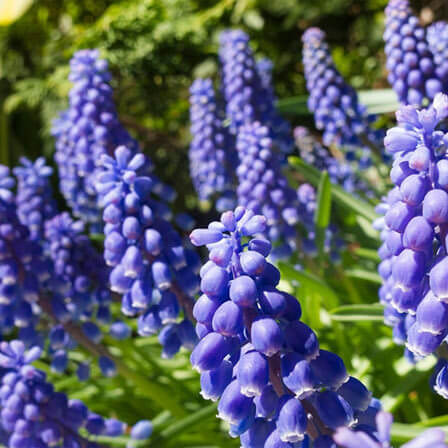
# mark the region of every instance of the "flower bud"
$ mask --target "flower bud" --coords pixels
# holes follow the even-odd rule
[[[236,376],[240,386],[241,393],[249,397],[260,396],[269,381],[269,367],[266,358],[261,354],[256,351],[250,351],[242,355],[238,363],[237,373]]]
[[[229,274],[226,270],[215,265],[211,267],[206,272],[202,278],[201,283],[201,291],[206,294],[211,298],[218,297],[222,296],[226,289],[229,281]]]
[[[445,257],[432,267],[429,276],[429,281],[431,290],[438,299],[443,301],[448,302],[448,257]]]
[[[229,295],[231,300],[238,305],[243,307],[247,307],[252,306],[256,303],[258,296],[258,292],[257,287],[254,280],[250,277],[246,275],[241,275],[243,276],[238,277],[231,281],[230,286]]]
[[[242,334],[244,326],[243,321],[243,315],[240,307],[233,302],[229,300],[220,305],[214,314],[212,322],[213,330],[218,333],[222,334],[224,336],[237,336]]]
[[[218,242],[223,238],[222,232],[216,230],[204,229],[194,229],[190,235],[190,239],[193,245],[198,246],[206,245]]]
[[[339,427],[346,426],[350,426],[355,423],[353,410],[344,398],[333,391],[328,390],[315,395],[313,401],[314,406],[320,418],[325,425],[331,429],[335,430]]]
[[[448,222],[448,193],[443,190],[439,189],[435,189],[428,192],[425,197],[423,201],[423,216],[430,222],[436,224],[442,224]]]
[[[403,238],[403,243],[405,247],[411,249],[415,251],[420,251],[425,252],[431,249],[432,244],[434,236],[434,231],[432,226],[424,217],[420,216],[416,216],[410,220],[406,227],[404,231]]]
[[[280,398],[280,402],[281,402],[278,416],[276,424],[278,433],[281,440],[285,442],[293,443],[302,441],[304,439],[308,422],[307,414],[300,401],[297,399],[288,395],[286,395]]]
[[[204,337],[196,346],[191,355],[190,360],[193,367],[199,372],[217,369],[220,365],[225,357],[231,352],[231,346],[227,338],[218,333],[212,332]]]
[[[296,353],[287,353],[281,357],[281,373],[284,385],[295,394],[298,399],[302,399],[308,397],[316,388],[317,384],[317,379],[311,367],[310,362],[305,359],[300,355]]]
[[[418,307],[416,315],[416,320],[421,331],[423,331],[435,334],[439,334],[445,331],[448,326],[448,304],[439,300],[429,291]]]
[[[416,206],[420,204],[425,196],[431,185],[429,179],[426,175],[413,174],[404,179],[400,187],[400,191],[402,196],[402,200],[406,203],[411,206]]]
[[[316,334],[307,325],[300,321],[291,321],[285,328],[284,333],[287,346],[293,351],[307,359],[313,359],[319,354],[319,343]]]
[[[240,256],[240,260],[241,266],[244,272],[251,276],[261,275],[265,267],[266,261],[264,256],[258,252],[250,250],[243,252]]]
[[[311,366],[314,373],[319,384],[324,387],[338,388],[349,379],[343,360],[337,355],[331,352],[324,350],[319,350],[319,356],[311,361]]]
[[[286,301],[284,293],[273,288],[271,289],[265,289],[261,294],[259,299],[259,303],[262,310],[264,314],[269,315],[273,317],[279,317],[285,309],[286,305]]]
[[[215,401],[219,399],[227,385],[231,382],[232,378],[232,374],[233,368],[232,364],[228,360],[224,360],[219,367],[215,369],[202,372],[200,378],[201,390],[201,394],[204,399]]]
[[[365,411],[368,407],[371,401],[372,395],[362,383],[354,377],[350,376],[348,381],[345,382],[336,392],[345,399],[355,411]]]
[[[274,319],[267,317],[261,317],[253,322],[251,328],[251,341],[255,349],[269,357],[273,356],[275,354],[281,349],[283,342],[283,337],[282,330]]]
[[[408,331],[408,340],[406,346],[411,352],[417,355],[422,357],[427,356],[434,352],[438,347],[441,343],[446,335],[445,332],[441,334],[436,334],[430,333],[426,331],[421,331],[418,323],[416,323],[410,327]]]
[[[256,407],[256,417],[268,419],[272,417],[277,408],[279,398],[274,390],[272,385],[269,384],[265,387],[260,395],[254,398],[254,403]]]
[[[425,255],[421,252],[417,252],[410,249],[404,249],[395,260],[392,269],[392,275],[395,282],[399,285],[401,285],[406,288],[411,288],[419,285],[425,273],[424,269],[425,267]]]
[[[218,417],[232,425],[237,425],[243,421],[254,412],[254,408],[253,399],[246,396],[241,393],[239,384],[237,380],[233,380],[225,389],[218,404]]]

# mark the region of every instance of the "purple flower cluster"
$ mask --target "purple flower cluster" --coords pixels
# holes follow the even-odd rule
[[[395,156],[391,172],[391,180],[395,185],[377,211],[385,215],[374,224],[381,231],[382,245],[378,252],[382,260],[378,271],[384,281],[380,291],[380,299],[386,306],[386,322],[393,326],[395,340],[406,344],[410,357],[419,358],[438,352],[448,334],[448,259],[447,252],[448,208],[448,161],[447,156],[448,134],[438,130],[438,126],[448,115],[448,96],[438,93],[428,109],[417,110],[412,106],[403,106],[397,113],[398,126],[389,130],[385,139],[386,149]],[[448,378],[444,372],[446,362],[439,366],[440,374],[436,379],[436,390],[443,395],[448,394]]]
[[[17,209],[13,192],[11,191],[15,183],[9,172],[8,168],[0,165],[0,296],[0,332],[4,334],[12,331],[14,327],[24,329],[34,324],[34,316],[38,311],[36,304],[38,299],[40,283],[49,277],[48,266],[43,262],[40,245],[30,239],[28,228],[19,221],[17,214]]]
[[[110,306],[111,302],[111,294],[108,288],[108,269],[100,253],[95,249],[90,240],[84,233],[84,223],[80,221],[74,221],[68,213],[61,213],[46,222],[44,246],[45,253],[52,264],[52,277],[45,287],[46,298],[50,301],[50,307],[53,317],[61,324],[68,322],[79,322],[85,336],[95,343],[99,343],[103,335],[97,323],[104,324],[111,324]],[[73,341],[62,325],[58,325],[50,331],[49,337],[51,353],[53,357],[53,370],[62,372],[66,369],[68,360],[67,352],[73,345]],[[115,374],[115,367],[112,360],[102,357],[99,360],[99,365],[104,375],[109,376]]]
[[[352,431],[347,428],[342,428],[338,429],[334,436],[335,441],[341,448],[391,448],[390,439],[390,434],[393,418],[391,414],[384,412],[379,412],[376,417],[377,427],[377,433],[374,435],[366,433],[362,431]],[[433,428],[425,431],[413,440],[401,446],[401,448],[448,448],[448,446],[445,442],[445,433],[440,429]]]
[[[353,88],[346,83],[335,66],[328,45],[325,40],[326,36],[324,32],[318,28],[309,28],[303,35],[303,62],[307,87],[309,92],[308,107],[310,111],[314,113],[315,124],[318,129],[323,131],[323,141],[326,146],[334,144],[347,150],[347,157],[354,159],[359,159],[360,168],[368,167],[371,163],[370,149],[364,145],[366,139],[381,148],[382,131],[377,131],[371,128],[371,122],[376,118],[368,115],[365,107],[359,103],[357,94]],[[362,148],[360,154],[354,154],[357,147]]]
[[[433,55],[433,60],[436,67],[435,72],[439,79],[446,80],[448,79],[448,22],[440,21],[433,24],[427,28],[427,40],[428,46]]]
[[[190,110],[191,132],[192,138],[189,151],[190,167],[190,174],[199,199],[206,200],[217,193],[217,209],[222,211],[235,207],[234,180],[232,174],[237,164],[237,155],[235,150],[231,148],[231,142],[228,130],[223,123],[225,117],[217,102],[211,79],[196,79],[190,89]]]
[[[270,74],[266,70],[266,65],[257,65],[254,58],[253,53],[249,45],[249,36],[241,30],[229,30],[221,33],[219,54],[222,71],[221,75],[223,96],[226,104],[226,116],[230,123],[229,127],[231,134],[237,135],[241,126],[258,121],[270,129],[275,148],[285,155],[293,151],[293,142],[289,124],[279,116],[275,106],[275,98],[270,80]]]
[[[54,199],[50,181],[50,177],[52,173],[52,168],[47,166],[44,158],[40,157],[34,163],[26,158],[20,158],[21,166],[16,167],[13,171],[18,180],[16,200],[17,206],[17,214],[21,223],[28,227],[31,239],[38,241],[44,236],[44,227],[45,221],[53,217],[57,212],[57,206]]]
[[[102,153],[111,153],[119,144],[125,144],[136,152],[137,144],[119,122],[113,99],[113,92],[109,83],[111,78],[106,60],[100,59],[98,50],[82,50],[75,53],[70,63],[70,73],[69,80],[75,83],[69,94],[69,109],[61,114],[53,129],[53,133],[56,138],[55,160],[58,165],[61,191],[76,216],[93,225],[93,231],[100,231],[99,225],[101,221],[95,188],[95,167]]]
[[[361,382],[348,375],[342,359],[333,353],[319,348],[319,342],[314,331],[301,321],[301,307],[296,298],[277,289],[281,274],[267,259],[271,249],[271,243],[258,235],[266,232],[267,218],[239,206],[234,212],[230,211],[223,213],[220,220],[210,223],[207,229],[195,229],[189,237],[195,246],[207,245],[210,260],[201,268],[201,296],[195,304],[193,312],[197,322],[196,330],[200,341],[192,353],[191,360],[193,367],[201,373],[201,392],[204,398],[218,401],[218,416],[230,425],[230,434],[235,437],[240,436],[242,448],[291,448],[308,447],[311,437],[315,447],[332,447],[331,438],[327,435],[338,427],[361,425],[374,431],[377,407],[369,392]]]
[[[199,258],[195,252],[184,247],[184,243],[179,235],[166,219],[167,209],[166,205],[152,198],[151,194],[154,184],[151,178],[145,175],[146,157],[142,154],[135,154],[129,149],[121,145],[115,151],[115,158],[104,154],[101,160],[104,171],[99,175],[97,187],[101,200],[104,205],[105,261],[112,268],[109,279],[112,290],[123,295],[122,310],[124,314],[132,316],[138,315],[138,327],[140,335],[152,335],[160,330],[159,339],[163,347],[163,356],[169,357],[175,354],[182,345],[191,348],[196,341],[193,327],[189,320],[185,318],[179,323],[179,315],[182,307],[187,317],[193,305],[193,296],[198,291],[199,283],[197,274],[199,269]]]
[[[436,66],[426,38],[426,31],[419,23],[419,19],[413,15],[408,0],[390,0],[385,10],[386,18],[384,35],[385,51],[387,58],[386,66],[389,72],[388,79],[396,93],[401,103],[421,106],[425,98],[433,99],[436,94],[446,90],[446,79],[440,78],[436,70]]]
[[[107,435],[113,437],[122,435],[127,425],[115,419],[106,419],[99,415],[92,412],[79,400],[69,400],[64,393],[56,392],[52,384],[47,381],[45,373],[29,364],[41,357],[41,348],[33,347],[26,351],[23,342],[15,340],[9,343],[1,341],[0,346],[1,388],[0,386],[1,425],[8,436],[8,448],[43,448],[57,446],[61,446],[73,448],[91,448],[100,447],[96,443],[85,438],[84,433],[89,439],[98,435]]]
[[[269,239],[281,245],[275,248],[272,255],[276,257],[289,255],[295,248],[297,234],[295,226],[299,220],[297,196],[293,189],[289,187],[288,182],[281,169],[281,159],[275,151],[272,136],[268,127],[256,122],[242,126],[239,130],[236,145],[239,155],[240,163],[236,171],[239,183],[237,188],[238,204],[250,210],[256,214],[263,214],[267,219],[267,235]]]

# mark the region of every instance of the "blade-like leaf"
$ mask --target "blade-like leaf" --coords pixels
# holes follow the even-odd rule
[[[331,193],[334,200],[343,206],[364,217],[372,223],[378,216],[378,215],[370,204],[357,198],[343,190],[339,185],[331,184]],[[307,180],[316,186],[319,184],[320,172],[315,168],[302,161],[299,157],[291,156],[289,160],[290,165],[299,172]]]
[[[393,89],[376,89],[372,90],[358,91],[360,103],[366,106],[369,113],[374,114],[387,113],[396,111],[399,107],[396,95]],[[307,106],[308,95],[302,95],[279,100],[277,104],[280,113],[287,115],[312,115]]]
[[[410,425],[412,424],[393,423],[391,431],[391,438],[392,442],[399,443],[406,442],[420,435],[423,431],[427,429],[427,428],[424,429],[416,424]],[[442,429],[448,437],[448,427],[447,426],[443,427],[439,427],[439,429]]]
[[[346,322],[365,321],[376,321],[383,322],[383,315],[384,309],[381,304],[373,304],[359,305],[346,305],[338,307],[330,311],[330,317],[334,320]]]
[[[382,280],[380,276],[375,272],[365,270],[361,269],[349,269],[345,271],[346,275],[353,278],[357,278],[369,281],[375,283],[381,284]]]
[[[317,206],[314,217],[314,221],[317,226],[323,229],[325,229],[329,226],[331,207],[331,184],[329,176],[327,171],[323,171],[319,183],[317,199]]]

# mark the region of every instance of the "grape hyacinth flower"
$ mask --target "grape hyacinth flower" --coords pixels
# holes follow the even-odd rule
[[[380,231],[383,243],[379,251],[380,259],[379,272],[384,284],[380,290],[380,299],[386,306],[386,322],[394,327],[394,336],[397,341],[404,343],[416,360],[431,354],[442,354],[448,332],[447,274],[448,270],[447,241],[448,219],[448,162],[447,155],[448,134],[438,129],[438,125],[448,116],[448,96],[438,93],[428,109],[418,110],[411,106],[403,106],[397,113],[398,126],[389,130],[385,139],[386,149],[395,156],[391,172],[391,180],[395,185],[378,209],[384,216],[374,223]],[[435,391],[441,391],[445,387],[442,373]]]
[[[371,126],[371,122],[375,120],[375,116],[369,116],[365,107],[359,103],[357,94],[353,88],[346,83],[335,66],[328,45],[325,40],[326,36],[322,30],[313,27],[308,29],[303,35],[303,62],[307,87],[309,93],[308,108],[314,115],[316,128],[323,131],[323,141],[326,146],[334,144],[347,150],[347,157],[354,159],[359,158],[360,168],[365,168],[371,164],[371,156],[369,148],[373,146],[381,148],[383,135],[381,130],[374,130]],[[362,148],[360,156],[354,153],[357,147]]]
[[[279,116],[275,106],[275,98],[271,84],[268,80],[267,72],[262,73],[263,66],[257,66],[249,42],[249,36],[241,30],[228,30],[221,33],[219,55],[221,66],[222,93],[226,104],[226,117],[230,121],[229,128],[231,134],[236,136],[241,126],[257,121],[270,128],[275,148],[285,155],[293,151],[293,142],[289,124]]]
[[[356,426],[358,419],[374,431],[375,423],[369,416],[375,415],[377,410],[372,402],[370,393],[360,381],[348,375],[341,357],[320,348],[316,333],[301,321],[301,307],[296,298],[279,290],[280,273],[267,259],[271,249],[271,243],[258,235],[266,233],[267,218],[239,206],[234,212],[229,211],[222,214],[220,221],[211,222],[207,229],[195,229],[189,237],[195,246],[207,245],[210,260],[201,268],[201,295],[195,304],[193,313],[197,321],[196,328],[200,341],[191,354],[191,364],[201,375],[201,392],[204,398],[218,401],[218,417],[230,424],[230,434],[234,437],[240,436],[242,448],[265,447],[307,447],[310,439],[314,440],[316,446],[326,441],[327,435],[340,426]]]
[[[390,438],[391,427],[393,420],[392,415],[386,412],[379,412],[376,417],[377,429],[377,433],[372,435],[363,431],[353,431],[347,428],[339,428],[334,435],[334,441],[342,448],[359,448],[363,447],[370,448],[391,448]],[[448,446],[445,442],[445,434],[441,429],[433,428],[425,431],[414,439],[401,446],[401,448],[448,448]],[[327,448],[337,448],[330,444]]]
[[[115,158],[104,154],[101,159],[104,170],[99,177],[98,190],[105,208],[103,213],[105,238],[105,248],[104,257],[107,265],[112,268],[109,278],[111,290],[122,295],[122,313],[131,316],[138,316],[138,330],[141,335],[151,335],[159,332],[159,340],[163,347],[163,356],[172,357],[182,345],[191,349],[196,341],[193,326],[187,318],[179,322],[180,312],[183,308],[186,317],[190,316],[193,303],[193,297],[199,286],[198,281],[199,257],[193,250],[186,248],[180,236],[165,218],[166,205],[157,201],[150,196],[154,184],[151,178],[145,175],[146,157],[142,154],[135,154],[129,149],[121,145],[115,151]]]
[[[44,251],[46,255],[52,264],[52,277],[43,288],[48,308],[53,318],[60,324],[71,322],[79,323],[83,334],[93,343],[98,344],[102,339],[103,335],[98,324],[111,324],[111,294],[108,288],[108,279],[109,271],[102,256],[84,233],[84,223],[80,221],[74,221],[68,213],[64,212],[47,221],[45,227]],[[53,366],[56,371],[63,372],[67,366],[66,351],[72,347],[74,342],[62,325],[57,325],[49,334],[51,354],[61,361]],[[105,376],[112,376],[115,372],[113,360],[99,357],[99,365]]]
[[[294,142],[292,136],[291,127],[290,123],[279,114],[273,112],[271,118],[268,124],[272,130],[276,143],[280,146],[283,153],[291,153],[293,150],[293,146]],[[262,87],[262,94],[265,98],[265,102],[271,105],[275,105],[277,102],[277,98],[274,91],[272,78],[273,64],[271,60],[267,58],[262,58],[256,62],[256,68]]]
[[[190,89],[190,117],[191,125],[190,130],[192,137],[189,150],[190,172],[193,183],[200,200],[208,200],[212,195],[217,195],[217,209],[222,211],[235,207],[234,181],[232,174],[237,164],[237,154],[231,143],[227,128],[223,125],[224,111],[221,111],[216,99],[212,81],[208,79],[196,79]]]
[[[386,66],[389,72],[388,78],[389,82],[395,91],[401,103],[421,106],[425,98],[432,100],[438,92],[446,91],[446,79],[439,77],[426,37],[425,29],[419,23],[419,19],[413,15],[408,0],[390,0],[385,10],[386,19],[384,35],[385,51],[387,59]]]
[[[435,72],[438,78],[442,80],[448,80],[448,22],[440,21],[430,25],[427,29],[427,40],[428,46],[433,55],[433,60],[436,67]]]
[[[14,181],[7,167],[0,165],[0,294],[0,334],[7,334],[15,327],[23,329],[34,325],[35,316],[39,311],[36,303],[38,299],[40,283],[46,280],[49,276],[48,265],[43,261],[41,249],[38,243],[30,239],[29,229],[21,223],[17,215],[17,207],[14,195],[11,190],[14,186]]]
[[[70,63],[70,74],[69,79],[74,84],[69,95],[69,109],[61,114],[53,129],[53,134],[56,139],[55,160],[58,166],[61,191],[76,216],[93,225],[92,231],[99,231],[101,220],[94,183],[95,179],[96,164],[102,153],[111,153],[118,145],[125,144],[135,152],[137,151],[137,144],[119,122],[113,98],[113,93],[110,83],[111,76],[108,70],[107,60],[100,59],[98,50],[81,50],[75,53]]]
[[[52,175],[52,168],[46,165],[45,159],[42,157],[38,158],[34,163],[25,157],[20,158],[21,166],[16,167],[13,171],[18,180],[16,200],[17,204],[17,214],[22,224],[26,225],[30,232],[30,238],[37,241],[43,238],[45,221],[55,216],[57,212],[57,206],[54,199],[49,177]]]
[[[289,187],[288,182],[281,169],[281,159],[273,148],[273,141],[268,127],[262,125],[258,122],[241,126],[237,139],[237,148],[240,160],[240,164],[237,169],[239,184],[237,190],[238,204],[249,209],[256,214],[263,214],[267,219],[267,231],[268,238],[276,243],[280,243],[280,247],[275,248],[273,255],[288,256],[295,247],[297,234],[295,227],[299,220],[298,205],[297,197],[293,189]]]
[[[99,415],[92,412],[80,400],[71,400],[63,393],[55,391],[53,385],[48,381],[44,372],[33,367],[31,363],[40,357],[41,349],[37,347],[33,347],[27,350],[21,341],[14,340],[9,343],[5,342],[0,343],[1,390],[0,401],[2,410],[1,415],[1,424],[8,437],[7,445],[11,448],[26,447],[38,447],[42,448],[56,446],[94,448],[100,446],[93,441],[96,435],[107,435],[112,437],[121,436],[126,428],[125,424],[114,419],[106,419]],[[148,437],[151,433],[145,432]]]

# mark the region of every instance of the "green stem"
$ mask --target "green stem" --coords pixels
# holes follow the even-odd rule
[[[119,359],[110,354],[106,347],[100,344],[95,343],[88,338],[84,333],[81,328],[72,322],[67,322],[62,324],[67,333],[79,344],[96,357],[105,356],[112,360],[115,364],[118,373],[132,382],[140,388],[143,395],[157,403],[164,409],[170,410],[174,416],[183,416],[187,413],[177,401],[174,394],[167,388],[155,382],[152,382],[143,376],[131,369]],[[44,299],[40,299],[39,304],[44,311],[55,320],[50,303]]]

